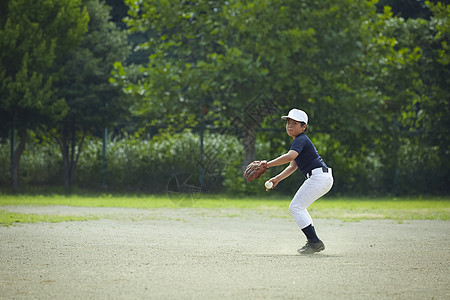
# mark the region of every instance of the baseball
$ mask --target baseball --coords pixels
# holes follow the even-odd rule
[[[265,186],[267,189],[271,189],[273,187],[273,183],[271,181],[267,181],[265,182]]]

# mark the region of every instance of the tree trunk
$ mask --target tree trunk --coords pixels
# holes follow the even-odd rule
[[[75,177],[76,169],[78,161],[82,148],[84,141],[85,135],[84,132],[78,143],[77,142],[76,130],[74,123],[66,123],[63,128],[60,139],[57,139],[61,150],[63,159],[64,175],[64,186],[66,190],[70,191],[75,181]]]
[[[17,148],[15,149],[12,161],[11,170],[11,178],[12,188],[14,192],[18,191],[20,187],[19,173],[19,169],[20,159],[25,147],[28,136],[26,129],[20,129],[19,132],[19,144]],[[11,133],[14,134],[14,132]]]

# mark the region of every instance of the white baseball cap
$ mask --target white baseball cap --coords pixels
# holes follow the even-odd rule
[[[285,119],[292,119],[299,122],[304,122],[306,125],[308,122],[308,118],[307,114],[303,111],[298,109],[292,109],[291,111],[290,109],[288,116],[283,116],[280,118]]]

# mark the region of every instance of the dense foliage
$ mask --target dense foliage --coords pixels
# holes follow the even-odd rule
[[[8,152],[14,137],[20,137],[16,153],[24,151],[22,179],[28,186],[33,183],[98,188],[105,179],[109,189],[132,191],[163,192],[177,174],[192,174],[192,185],[214,192],[223,191],[253,193],[259,190],[256,183],[244,183],[240,174],[243,165],[254,159],[270,159],[287,151],[290,143],[279,116],[293,107],[304,109],[310,116],[308,134],[327,163],[333,168],[336,181],[333,192],[343,194],[389,194],[434,193],[445,194],[449,192],[450,147],[449,62],[450,6],[439,2],[422,2],[409,6],[402,5],[400,0],[370,1],[333,0],[314,2],[302,0],[196,1],[109,0],[112,10],[97,0],[82,1],[70,0],[47,1],[48,10],[35,9],[29,0],[9,0],[7,8],[0,13],[1,28],[0,79],[1,152],[2,158],[0,184],[7,187],[9,175]],[[283,183],[283,191],[291,193],[303,178],[298,174]],[[31,176],[39,161],[48,176]],[[29,18],[17,18],[17,11],[26,6],[30,11]],[[100,141],[105,128],[110,128],[108,147]],[[57,13],[63,3],[67,3],[66,18]],[[129,54],[125,36],[134,48]],[[25,146],[27,135],[32,135],[29,145]],[[23,37],[32,36],[27,44]]]

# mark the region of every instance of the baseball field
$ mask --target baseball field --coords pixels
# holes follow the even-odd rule
[[[311,255],[301,256],[295,252],[306,241],[288,213],[289,198],[231,198],[184,195],[143,197],[137,196],[18,196],[0,195],[0,299],[450,299],[450,198],[376,199],[330,198],[318,200],[309,209],[318,232],[326,246],[325,251]]]

